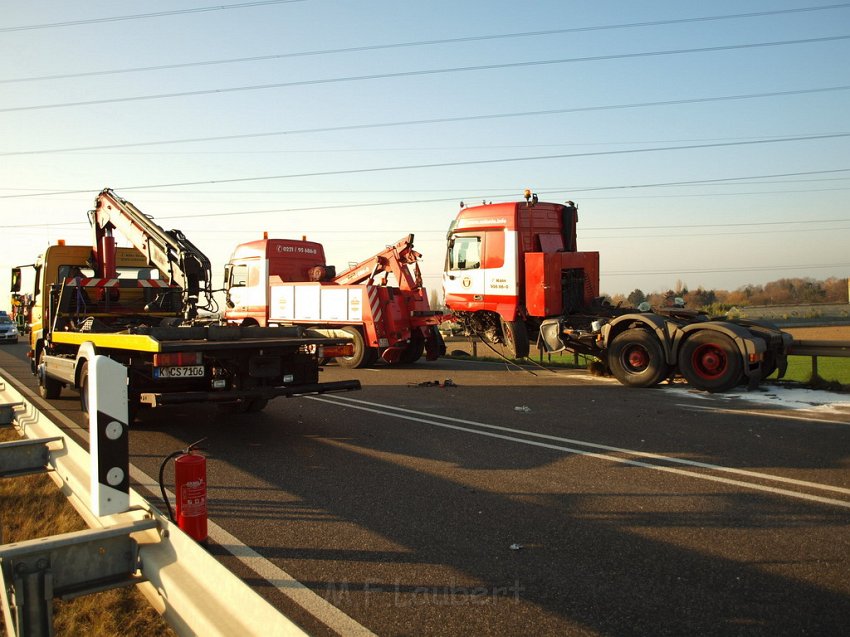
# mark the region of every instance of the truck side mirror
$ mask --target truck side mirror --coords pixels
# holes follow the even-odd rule
[[[11,269],[11,292],[15,293],[20,292],[21,288],[21,268],[16,267]]]
[[[224,276],[223,289],[225,293],[225,303],[228,308],[231,309],[236,306],[231,299],[230,290],[230,286],[232,270],[232,264],[229,263],[225,265]]]

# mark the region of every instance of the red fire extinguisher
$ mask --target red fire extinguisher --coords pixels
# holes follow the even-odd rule
[[[160,468],[159,479],[162,496],[166,504],[170,519],[177,523],[178,527],[197,542],[205,543],[208,537],[207,526],[207,495],[206,458],[196,452],[203,439],[183,449],[170,454],[163,462]],[[163,483],[163,475],[166,464],[173,458],[174,459],[176,510],[176,516],[166,495]]]

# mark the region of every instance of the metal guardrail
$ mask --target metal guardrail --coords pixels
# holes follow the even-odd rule
[[[178,635],[248,636],[255,635],[305,635],[304,631],[277,610],[223,566],[134,490],[130,489],[130,511],[98,518],[90,509],[90,454],[49,420],[15,388],[0,377],[0,413],[5,409],[10,421],[25,438],[51,440],[43,456],[43,466],[87,524],[98,531],[89,536],[103,542],[102,534],[127,533],[137,545],[139,574],[145,581],[136,585]],[[26,542],[0,546],[10,555],[24,552]],[[59,545],[74,538],[56,536],[43,543]],[[7,631],[11,636],[15,634],[11,615],[4,612]]]
[[[850,357],[850,342],[846,341],[827,341],[805,340],[795,340],[792,345],[790,355],[802,356],[825,357]]]
[[[811,357],[812,361],[812,378],[818,378],[818,357],[850,357],[850,342],[844,341],[795,340],[792,345],[789,355],[796,356],[804,356]]]
[[[796,356],[806,356],[811,357],[811,370],[812,378],[818,378],[818,357],[850,357],[850,342],[844,341],[795,340],[792,345],[789,355]]]

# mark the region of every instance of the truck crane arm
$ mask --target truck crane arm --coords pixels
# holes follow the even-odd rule
[[[413,249],[414,234],[410,234],[393,245],[387,246],[384,250],[336,275],[332,280],[336,283],[343,285],[376,284],[375,280],[378,275],[392,273],[395,277],[399,288],[408,291],[419,290],[422,286],[422,279],[418,264],[421,254]]]
[[[200,308],[215,312],[216,305],[211,290],[211,267],[209,259],[178,229],[164,230],[130,202],[121,198],[108,187],[97,196],[94,210],[89,211],[89,219],[93,228],[94,268],[99,276],[113,279],[116,275],[113,230],[117,229],[139,252],[146,256],[149,264],[159,270],[161,278],[182,289],[184,319],[191,320],[197,316],[199,299],[203,294],[206,304]]]

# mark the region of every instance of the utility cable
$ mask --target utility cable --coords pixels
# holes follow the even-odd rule
[[[733,142],[618,150],[522,157],[488,159],[413,165],[390,166],[330,171],[320,171],[307,173],[237,178],[118,187],[117,190],[141,190],[227,183],[238,183],[323,176],[377,173],[405,170],[488,165],[503,163],[535,161],[616,155],[624,155],[659,152],[719,148],[752,145],[844,138],[850,137],[850,133],[838,133],[836,134],[804,136]],[[91,193],[92,189],[57,191],[10,195],[0,195],[0,199],[25,198],[60,195]]]
[[[284,4],[307,1],[305,0],[257,0],[249,2],[244,2],[236,4],[201,7],[128,15],[76,20],[42,24],[13,26],[0,28],[0,33],[27,31],[74,26],[153,18],[168,17],[178,15],[193,14],[280,4]],[[825,8],[841,8],[837,6]]]
[[[775,97],[781,97],[842,91],[850,90],[850,85],[838,85],[838,86],[732,95],[607,105],[596,105],[556,109],[437,118],[366,124],[357,124],[329,127],[298,129],[291,130],[166,140],[37,150],[12,151],[0,152],[0,156],[25,155],[146,147],[164,145],[245,139],[292,135],[336,132],[404,126],[425,125],[534,116],[538,116],[664,106],[670,106]]]
[[[806,270],[832,268],[841,268],[850,267],[850,263],[831,263],[833,264],[813,265],[794,265],[784,264],[768,266],[757,266],[745,268],[696,269],[663,270],[636,272],[632,270],[614,271],[608,271],[600,273],[607,276],[656,275],[679,274],[712,274],[742,272],[750,272],[794,270]]]
[[[841,41],[850,39],[850,35],[833,36],[768,42],[643,52],[531,61],[419,70],[303,80],[296,81],[176,92],[48,104],[30,105],[0,108],[0,113],[40,110],[157,100],[184,97],[192,97],[294,87],[323,85],[335,83],[352,82],[427,76],[454,73],[523,68],[561,64],[655,57],[749,49]]]
[[[358,46],[332,49],[325,49],[234,58],[146,66],[19,78],[0,79],[0,84],[91,77],[130,73],[158,71],[217,65],[246,63],[303,57],[340,54],[474,42],[557,35],[608,30],[662,26],[700,22],[727,20],[850,8],[850,3],[837,4],[767,11],[628,23],[495,34]],[[112,19],[134,19],[138,17],[156,17],[161,14],[150,14],[146,15]],[[41,27],[14,27],[0,31],[15,30]],[[236,8],[242,5],[234,5],[220,8]],[[246,3],[250,6],[269,3]],[[88,21],[80,21],[75,24],[84,24]]]

